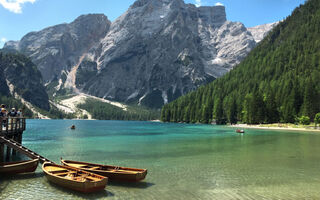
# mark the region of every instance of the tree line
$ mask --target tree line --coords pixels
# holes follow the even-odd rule
[[[81,104],[80,103],[77,107],[88,111],[92,116],[94,119],[103,120],[135,120],[139,121],[154,120],[159,119],[160,115],[160,112],[156,110],[149,109],[139,106],[129,106],[126,111],[121,108],[114,106],[110,104],[91,99],[87,99],[85,103]]]

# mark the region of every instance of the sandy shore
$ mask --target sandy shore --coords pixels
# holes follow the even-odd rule
[[[161,120],[150,120],[150,122],[161,122]]]
[[[291,127],[290,125],[285,124],[281,124],[263,125],[257,125],[239,124],[235,124],[237,125],[232,125],[229,127],[242,128],[247,128],[258,129],[275,130],[285,130],[302,131],[306,131],[319,132],[320,134],[320,129],[302,128]],[[279,126],[274,126],[277,125]]]

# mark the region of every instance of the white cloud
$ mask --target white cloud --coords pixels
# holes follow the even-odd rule
[[[202,4],[201,0],[195,0],[196,3],[194,4],[198,7],[200,7]]]
[[[0,5],[1,5],[6,9],[14,13],[22,13],[22,5],[26,3],[33,3],[37,0],[0,0]]]
[[[214,5],[217,6],[223,6],[225,5],[219,2],[218,2]]]
[[[7,39],[3,37],[0,39],[0,43],[4,43],[7,42]]]

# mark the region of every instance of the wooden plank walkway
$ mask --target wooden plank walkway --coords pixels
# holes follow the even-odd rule
[[[0,136],[0,143],[3,143],[9,147],[14,149],[27,156],[33,159],[38,158],[41,163],[48,162],[54,163],[52,161],[44,157],[29,149],[23,146],[19,143],[11,139],[7,138],[4,136]]]

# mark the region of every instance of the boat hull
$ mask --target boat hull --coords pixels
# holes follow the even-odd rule
[[[80,192],[84,193],[88,193],[97,192],[103,190],[104,190],[105,187],[107,183],[106,181],[105,184],[101,184],[98,186],[93,183],[90,184],[88,183],[75,182],[71,180],[61,179],[63,178],[57,178],[48,174],[46,174],[46,177],[50,182],[60,186],[66,188]]]
[[[246,131],[238,129],[235,131],[238,133],[244,133]]]
[[[147,172],[143,173],[140,173],[136,175],[126,174],[122,174],[110,172],[105,172],[101,171],[101,172],[97,170],[84,170],[93,173],[99,174],[99,175],[107,177],[112,181],[116,181],[131,182],[139,182],[145,179]]]
[[[52,165],[61,167],[68,170],[73,171],[77,171],[85,174],[88,175],[97,177],[97,176],[101,179],[98,181],[92,181],[94,182],[86,181],[77,181],[63,177],[60,177],[51,173],[46,170],[45,166],[45,162],[42,167],[47,179],[51,182],[62,187],[77,191],[79,192],[86,193],[98,192],[99,191],[104,190],[105,187],[107,183],[108,179],[104,177],[86,172],[73,168],[72,168],[65,166],[56,165],[52,164]]]
[[[145,169],[129,168],[123,167],[119,167],[107,165],[104,165],[89,163],[75,161],[65,160],[61,160],[61,163],[64,165],[78,168],[79,169],[92,173],[98,174],[102,176],[108,177],[111,181],[132,182],[137,182],[141,181],[145,179],[147,174],[147,170]],[[88,165],[103,168],[109,168],[112,170],[94,170],[86,168],[76,167],[78,165]]]
[[[35,171],[38,165],[39,161],[39,159],[35,159],[33,160],[28,161],[12,162],[8,163],[4,163],[0,165],[0,173],[3,174],[13,174],[26,173],[30,173]]]

